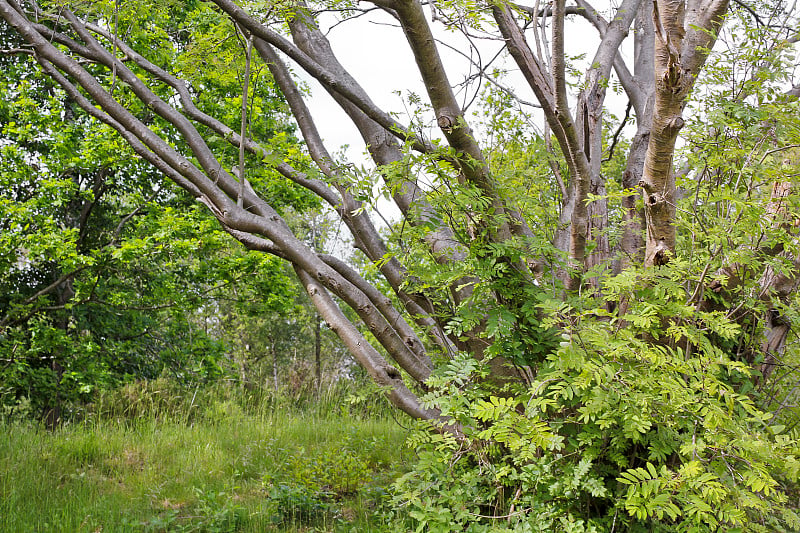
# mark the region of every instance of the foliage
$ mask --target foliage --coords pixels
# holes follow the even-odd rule
[[[133,522],[126,520],[122,523],[134,530],[149,532],[172,531],[183,533],[232,533],[240,530],[245,521],[244,508],[233,503],[224,492],[218,493],[195,488],[194,491],[197,499],[194,509],[196,515],[189,518],[182,516],[178,510],[169,510],[160,515],[141,522]]]
[[[369,385],[351,381],[342,381],[324,388],[310,390],[304,389],[297,391],[288,386],[275,390],[269,384],[262,386],[240,383],[233,380],[223,380],[207,383],[197,383],[180,381],[171,376],[165,375],[153,380],[138,380],[114,389],[100,391],[93,402],[83,406],[82,421],[113,421],[122,425],[135,426],[141,419],[159,422],[187,424],[198,423],[223,425],[253,417],[264,416],[270,412],[290,413],[297,416],[313,415],[323,417],[333,413],[356,420],[380,419],[387,416],[387,404]]]
[[[689,265],[674,260],[668,267],[640,272],[631,271],[607,281],[607,290],[627,294],[628,309],[623,318],[598,307],[578,311],[558,301],[543,302],[543,309],[553,323],[571,319],[559,348],[540,364],[530,385],[497,390],[485,381],[486,363],[462,356],[443,366],[429,382],[434,391],[425,396],[428,404],[440,407],[445,419],[462,433],[433,432],[427,423],[410,441],[420,458],[414,470],[397,481],[395,503],[405,509],[419,531],[452,531],[456,524],[468,531],[606,531],[616,527],[629,531],[758,531],[797,530],[800,520],[788,495],[796,490],[800,468],[800,445],[797,432],[777,423],[760,396],[751,394],[757,377],[748,366],[720,346],[733,346],[742,329],[722,313],[701,311],[686,302],[682,282],[691,271]]]
[[[190,203],[184,193],[163,182],[163,176],[136,158],[130,148],[107,126],[98,126],[62,91],[35,72],[32,58],[3,56],[0,85],[7,96],[0,105],[0,312],[0,404],[7,414],[48,418],[48,423],[80,414],[80,404],[97,398],[98,393],[134,379],[154,379],[163,373],[197,384],[232,374],[231,353],[242,336],[215,326],[225,314],[230,322],[248,322],[272,312],[266,323],[280,326],[297,291],[276,259],[231,248],[228,236],[215,227],[205,211]],[[240,103],[232,92],[241,68],[229,62],[228,71],[200,69],[197,63],[203,55],[195,42],[182,43],[176,54],[167,36],[134,32],[133,40],[153,52],[157,41],[166,47],[157,51],[192,74],[192,79],[206,87],[203,104],[234,115]],[[215,15],[202,5],[171,3],[151,12],[132,5],[118,12],[120,24],[135,28],[145,19],[194,24],[210,40],[226,29],[226,20]],[[282,104],[268,91],[251,103],[259,118],[250,127],[266,136],[273,136],[283,149],[296,152],[291,131],[271,109],[279,110]],[[264,180],[285,209],[301,211],[316,206],[314,198],[279,180],[253,175],[251,181]],[[0,38],[13,46],[17,40],[3,23]],[[262,73],[254,83],[268,89],[271,80]],[[254,346],[265,334],[255,330],[250,341]]]
[[[574,531],[602,531],[621,526],[630,531],[765,531],[797,529],[800,523],[787,494],[795,491],[800,469],[797,433],[774,423],[763,397],[752,392],[758,377],[735,353],[742,327],[720,312],[703,312],[687,300],[684,282],[703,267],[675,260],[658,270],[630,271],[606,281],[605,291],[623,296],[627,306],[624,317],[601,308],[575,309],[560,301],[544,301],[540,308],[552,323],[568,323],[560,347],[537,366],[535,377],[528,387],[499,390],[486,382],[487,364],[462,355],[440,368],[428,384],[434,389],[425,399],[462,433],[432,432],[428,424],[410,441],[420,458],[414,470],[398,481],[396,503],[405,508],[420,531],[451,531],[454,523],[470,531],[546,531],[568,527]]]
[[[394,503],[416,531],[794,531],[800,529],[797,503],[800,446],[796,400],[798,345],[793,331],[779,353],[764,354],[765,316],[780,316],[785,325],[797,321],[797,295],[790,294],[775,308],[778,292],[765,288],[765,278],[771,270],[793,280],[795,275],[798,152],[797,101],[785,97],[784,63],[794,58],[786,43],[765,41],[765,29],[731,23],[726,37],[737,45],[723,49],[713,59],[692,107],[681,163],[688,171],[677,178],[682,191],[677,208],[678,244],[667,265],[646,269],[630,267],[613,276],[605,267],[584,274],[584,293],[573,294],[530,288],[519,282],[516,295],[527,303],[516,307],[508,296],[496,305],[486,294],[505,295],[495,287],[470,299],[449,326],[459,334],[480,322],[488,354],[530,368],[526,385],[493,382],[493,361],[461,353],[443,364],[426,383],[432,389],[423,397],[426,407],[439,409],[444,421],[423,423],[409,442],[419,458],[413,470],[396,481]],[[541,332],[558,331],[557,346],[524,330],[534,349],[507,336],[528,320]],[[497,157],[513,187],[519,173],[514,141]],[[545,200],[529,206],[525,218],[546,221]],[[484,242],[474,238],[462,240],[477,257]],[[488,277],[475,262],[458,273]],[[608,194],[599,200],[620,196],[619,183],[609,182]],[[605,169],[621,174],[625,166],[612,159]],[[539,245],[540,256],[558,258],[558,252]],[[421,269],[414,272],[424,279],[434,279]],[[781,186],[790,193],[776,197]],[[519,243],[522,258],[529,250]],[[777,358],[765,365],[765,355]],[[426,268],[441,270],[428,261]]]
[[[730,11],[727,2],[629,1],[603,13],[579,9],[602,37],[595,59],[564,52],[565,1],[553,2],[551,11],[500,3],[430,2],[434,21],[471,39],[477,29],[504,45],[537,98],[546,126],[506,87],[499,66],[484,90],[475,130],[468,125],[467,100],[457,102],[419,2],[392,2],[391,14],[401,24],[429,96],[408,95],[410,128],[376,105],[338,63],[316,16],[335,6],[345,20],[363,15],[352,2],[296,6],[216,1],[135,4],[44,2],[42,11],[2,10],[4,18],[36,46],[37,59],[70,76],[50,75],[105,126],[87,140],[78,126],[90,122],[64,104],[61,91],[24,75],[2,112],[11,196],[3,201],[9,233],[0,255],[11,297],[6,306],[8,363],[36,359],[38,366],[21,372],[36,395],[23,400],[46,413],[50,398],[75,400],[89,386],[172,371],[184,382],[178,392],[149,381],[125,388],[142,403],[111,412],[125,420],[139,412],[167,413],[190,397],[187,419],[218,427],[250,419],[247,404],[229,396],[195,404],[199,384],[224,372],[218,340],[238,335],[229,345],[243,392],[266,381],[295,348],[322,347],[318,311],[396,406],[427,421],[410,440],[420,460],[395,486],[398,515],[419,531],[761,531],[798,529],[797,372],[800,356],[792,322],[798,320],[798,105],[793,77],[797,14],[777,3]],[[277,461],[274,473],[255,472],[248,460],[236,476],[259,481],[274,521],[315,522],[364,486],[373,470],[352,442],[340,442],[335,452],[301,448]],[[302,102],[303,92],[286,79],[285,55],[330,90],[362,134],[376,168],[358,168],[330,155]],[[166,300],[179,316],[123,314],[123,328],[145,333],[154,321],[172,320],[169,346],[148,360],[104,313],[80,307],[87,303],[113,314],[134,298],[153,311]],[[323,253],[319,238],[295,216],[325,200],[364,257],[351,264]],[[143,167],[115,163],[117,140],[106,126],[112,127],[205,207],[193,210],[187,198],[161,188]],[[209,225],[212,218],[245,246],[288,260],[313,299],[316,313],[300,302],[273,259],[232,251]],[[403,217],[384,238],[368,216],[379,193],[399,206]],[[106,205],[92,186],[108,172],[122,188],[119,204]],[[310,365],[292,361],[286,380],[297,395],[309,384]],[[604,95],[621,86],[630,101],[623,118],[608,112]],[[211,522],[237,514],[204,489],[211,503],[198,505]],[[133,354],[122,371],[104,357],[111,338]],[[88,204],[108,217],[85,228],[71,219]],[[633,69],[625,68],[621,45],[636,19]],[[43,144],[63,110],[69,138]],[[302,147],[284,118],[291,111],[308,143]],[[62,160],[74,151],[92,164],[78,171]],[[192,238],[221,263],[192,258]],[[21,403],[25,381],[10,378],[9,397]],[[92,444],[77,451],[82,461],[96,457]],[[625,130],[633,108],[636,133]],[[263,56],[251,62],[252,42]],[[490,65],[475,64],[480,77]],[[280,91],[291,105],[273,99]]]

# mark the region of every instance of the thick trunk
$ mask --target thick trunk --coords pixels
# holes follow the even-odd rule
[[[684,125],[682,114],[686,99],[707,56],[716,39],[716,34],[722,22],[722,17],[727,9],[727,0],[714,0],[697,5],[692,1],[688,10],[684,0],[660,0],[655,3],[654,19],[655,37],[654,55],[655,75],[655,99],[651,129],[641,183],[646,221],[645,252],[645,266],[658,266],[666,263],[675,252],[676,238],[675,218],[676,208],[676,190],[673,160],[676,140],[679,132]]]
[[[640,0],[626,0],[619,6],[610,22],[606,23],[596,14],[602,38],[589,70],[586,75],[586,88],[579,97],[577,123],[583,146],[589,165],[589,177],[588,188],[585,195],[579,198],[585,203],[589,193],[601,197],[587,206],[588,236],[594,244],[592,252],[586,259],[586,268],[590,269],[603,265],[608,265],[610,257],[610,248],[608,236],[608,201],[605,197],[606,193],[605,178],[601,172],[603,153],[602,143],[604,120],[603,116],[606,92],[615,60],[619,53],[619,48],[634,21],[641,4],[647,2]],[[591,9],[587,4],[584,9]]]

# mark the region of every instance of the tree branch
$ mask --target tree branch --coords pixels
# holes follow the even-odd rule
[[[391,403],[412,417],[427,420],[436,419],[439,413],[425,409],[421,406],[417,397],[406,387],[398,370],[390,366],[360,333],[356,327],[348,320],[332,299],[323,286],[305,271],[295,265],[295,271],[299,279],[304,286],[315,307],[333,332],[339,337],[351,353],[379,386],[388,389],[386,393]]]
[[[342,79],[317,62],[285,38],[265,27],[239,7],[231,0],[211,0],[234,20],[253,34],[274,46],[293,60],[326,88],[339,94],[344,97],[368,116],[402,141],[411,140],[416,150],[427,153],[434,152],[435,148],[426,140],[420,138],[405,128],[373,103],[358,87],[354,87],[348,80]]]

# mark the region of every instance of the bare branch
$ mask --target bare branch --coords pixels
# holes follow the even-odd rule
[[[323,66],[318,63],[296,46],[280,35],[270,30],[262,25],[231,0],[211,0],[239,24],[255,35],[277,48],[293,60],[328,89],[337,93],[344,97],[368,116],[398,138],[404,141],[408,139],[413,141],[415,148],[423,152],[431,152],[435,151],[434,147],[427,141],[410,132],[389,115],[375,105],[358,87],[353,85],[350,80],[340,78]]]
[[[603,159],[603,163],[604,162],[610,161],[613,156],[614,150],[618,142],[620,134],[627,124],[628,120],[630,116],[630,112],[632,108],[632,103],[629,101],[626,107],[625,116],[621,121],[618,127],[612,136],[612,142],[607,156]]]
[[[240,139],[244,139],[249,136],[247,134],[248,114],[248,93],[251,71],[251,60],[253,44],[253,37],[248,35],[245,50],[245,69],[242,87],[241,116],[240,123]],[[239,207],[243,207],[244,195],[247,187],[245,161],[245,143],[240,141],[239,153],[238,177],[240,181],[240,186],[237,198],[237,203]]]
[[[305,287],[315,307],[331,329],[338,336],[361,365],[370,375],[377,384],[388,389],[386,393],[393,405],[415,418],[431,420],[437,417],[438,413],[424,409],[419,403],[418,398],[406,387],[398,370],[390,366],[383,358],[364,338],[338,307],[322,285],[305,271],[295,266],[298,278]]]

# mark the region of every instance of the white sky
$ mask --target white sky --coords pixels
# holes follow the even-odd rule
[[[340,61],[367,92],[375,103],[387,112],[396,113],[400,124],[408,124],[409,119],[405,112],[404,97],[414,91],[428,101],[422,81],[402,30],[389,15],[377,11],[359,19],[346,21],[330,28],[336,22],[332,16],[324,17],[321,24],[324,32],[329,28],[328,37]],[[343,145],[350,146],[345,152],[347,160],[358,165],[371,166],[361,137],[346,115],[320,85],[298,68],[296,72],[310,87],[312,96],[307,103],[329,152],[338,156]],[[599,40],[596,30],[581,18],[571,16],[566,25],[566,52],[573,56],[587,53],[586,66],[591,59]],[[455,85],[463,81],[471,72],[469,61],[461,54],[444,46],[439,47],[451,84]],[[493,65],[510,70],[505,82],[520,99],[536,102],[536,98],[510,58],[497,60]],[[440,23],[433,22],[435,36],[468,55],[470,48],[463,36],[456,32],[445,31]],[[479,41],[481,59],[485,62],[492,58],[501,47],[501,42]],[[386,219],[396,219],[400,215],[394,205],[380,199],[377,208]],[[614,95],[609,90],[607,100],[619,116],[623,114],[627,98]],[[438,134],[434,117],[430,115],[431,134]],[[478,86],[472,84],[468,94],[469,99]],[[461,93],[456,95],[461,103],[465,95]],[[632,39],[628,40],[627,47],[632,51]]]
[[[402,31],[394,20],[384,13],[377,12],[354,20],[347,21],[332,28],[328,34],[333,49],[345,67],[364,88],[376,104],[388,112],[400,113],[398,119],[402,124],[409,121],[404,116],[405,106],[399,92],[404,96],[414,91],[426,99],[423,85],[412,55]],[[342,145],[351,145],[346,155],[354,162],[363,162],[363,144],[355,128],[322,87],[308,76],[302,76],[311,88],[313,97],[307,102],[330,152],[337,152]],[[581,20],[570,20],[567,27],[567,47],[570,54],[593,53],[598,41],[596,31]],[[439,48],[452,85],[459,83],[470,73],[470,66],[466,58],[445,46]],[[444,31],[440,23],[432,24],[437,37],[468,55],[470,49],[465,39],[457,33]],[[532,92],[520,75],[508,77],[508,83],[516,94],[524,100],[535,101]],[[489,61],[501,47],[500,42],[478,41],[483,61]],[[509,59],[492,64],[515,70],[513,62]],[[472,96],[475,89],[474,84],[467,96]],[[330,25],[334,22],[330,17],[326,23]],[[462,93],[458,95],[460,103],[464,97]]]

